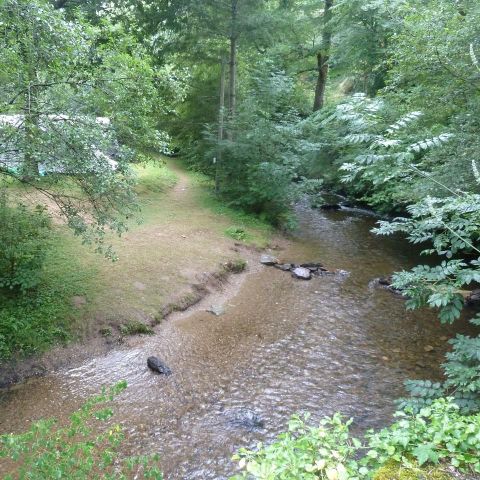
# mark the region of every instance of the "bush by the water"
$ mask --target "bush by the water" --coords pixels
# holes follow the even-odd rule
[[[323,419],[318,427],[307,426],[302,418],[294,416],[289,424],[289,431],[279,436],[277,441],[268,446],[260,445],[256,451],[242,449],[235,457],[244,472],[233,479],[276,479],[293,480],[300,479],[357,480],[375,478],[382,479],[395,477],[385,477],[385,472],[392,469],[392,463],[413,474],[402,478],[423,478],[414,475],[423,469],[424,473],[432,470],[433,465],[449,466],[467,473],[480,473],[480,414],[465,416],[460,414],[458,406],[450,398],[434,400],[431,406],[415,414],[410,410],[396,412],[398,421],[379,432],[370,431],[363,443],[350,436],[349,429],[352,420],[344,421],[339,414]],[[437,471],[434,476],[424,478],[442,478],[441,472]]]
[[[4,480],[12,480],[16,478],[42,480],[61,479],[77,480],[98,479],[106,479],[126,480],[131,478],[160,480],[164,477],[159,469],[157,456],[140,456],[124,458],[120,451],[124,435],[120,426],[108,423],[114,413],[108,404],[126,388],[127,384],[123,381],[89,400],[77,411],[72,414],[68,423],[64,425],[54,419],[37,421],[26,433],[4,435],[0,436],[0,458],[9,458],[17,466],[15,475],[7,475]]]
[[[72,327],[82,311],[72,305],[72,297],[81,296],[88,298],[92,292],[91,280],[94,276],[94,271],[80,263],[75,255],[78,251],[76,243],[64,236],[61,231],[55,231],[55,248],[47,249],[43,267],[38,276],[38,283],[36,287],[29,290],[24,294],[17,290],[0,289],[0,363],[14,356],[21,357],[44,351],[53,345],[64,342],[70,339],[72,335]]]
[[[0,200],[0,288],[25,291],[36,286],[40,279],[40,273],[44,263],[48,247],[51,230],[51,223],[44,207],[37,206],[34,210],[29,210],[25,205],[8,205],[7,195],[1,194]]]

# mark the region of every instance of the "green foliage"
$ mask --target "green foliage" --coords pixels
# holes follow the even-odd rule
[[[236,240],[243,241],[247,239],[248,238],[248,234],[244,229],[244,228],[237,226],[231,226],[226,229],[225,232],[226,235]]]
[[[311,150],[312,146],[301,138],[301,131],[298,127],[299,116],[295,108],[296,94],[292,79],[283,73],[276,71],[268,65],[260,65],[251,82],[251,86],[239,108],[234,122],[228,127],[232,132],[230,138],[218,144],[215,135],[210,131],[206,131],[206,138],[211,144],[211,149],[206,152],[206,160],[210,161],[218,155],[218,148],[222,150],[222,160],[216,165],[221,194],[232,206],[262,215],[269,221],[278,225],[287,225],[292,204],[305,189],[310,182],[302,176],[302,157],[305,152]]]
[[[305,424],[306,417],[293,416],[289,423],[289,432],[280,435],[275,442],[267,446],[259,443],[256,451],[241,449],[233,460],[239,460],[239,466],[246,472],[231,478],[236,479],[287,480],[302,479],[355,480],[364,477],[367,470],[360,467],[355,459],[355,452],[361,445],[359,441],[350,437],[349,432],[350,421],[344,422],[341,415],[337,414],[330,418],[324,418],[320,423],[319,427],[310,427]]]
[[[318,427],[307,426],[300,417],[294,415],[289,425],[289,432],[282,434],[270,445],[259,444],[256,451],[241,449],[234,458],[244,472],[232,478],[237,479],[282,479],[286,480],[307,479],[339,480],[380,479],[412,479],[435,478],[426,474],[431,471],[431,465],[449,465],[464,472],[480,472],[480,415],[465,416],[460,414],[458,406],[450,399],[441,398],[416,413],[408,409],[396,413],[397,421],[379,432],[369,431],[363,444],[350,436],[348,429],[351,421],[344,422],[339,414],[323,419]],[[392,469],[392,461],[396,466],[393,471],[398,472],[400,466],[412,474],[387,477],[385,472]],[[449,478],[434,470],[437,479]]]
[[[225,218],[232,223],[231,228],[243,230],[246,234],[242,241],[249,245],[253,245],[260,248],[264,248],[268,245],[273,230],[271,224],[267,222],[263,216],[260,216],[237,209],[227,205],[216,195],[211,191],[212,185],[212,181],[205,175],[197,173],[193,175],[195,180],[211,190],[201,198],[202,204],[217,215]],[[228,234],[224,231],[223,233]]]
[[[369,99],[362,94],[356,94],[336,108],[332,114],[314,116],[306,122],[306,131],[320,127],[320,135],[326,134],[328,144],[323,147],[325,140],[321,140],[321,147],[335,151],[338,157],[339,169],[344,175],[339,179],[345,183],[351,194],[379,210],[388,211],[403,209],[416,198],[416,193],[412,186],[418,177],[422,178],[428,175],[424,170],[424,157],[428,151],[442,146],[451,139],[451,135],[443,133],[418,141],[418,133],[413,133],[413,127],[423,115],[417,111],[410,112],[392,122],[390,118],[391,114],[383,101],[378,99]]]
[[[400,400],[399,405],[403,408],[409,407],[417,411],[425,406],[431,405],[434,400],[441,397],[450,396],[463,414],[480,412],[480,337],[473,338],[461,335],[457,335],[455,339],[449,340],[453,347],[452,351],[446,354],[447,361],[443,365],[446,380],[442,382],[432,382],[428,380],[408,380],[405,385],[411,397]]]
[[[401,27],[396,11],[404,0],[376,1],[351,0],[347,2],[339,2],[332,19],[333,27],[338,34],[332,54],[335,72],[347,74],[353,81],[353,89],[374,96],[385,84],[388,67],[386,60],[389,46],[392,38]]]
[[[24,205],[14,206],[8,205],[6,195],[0,195],[0,288],[25,291],[38,285],[41,277],[41,272],[49,246],[50,234],[50,219],[43,208],[39,206],[33,211],[28,210]]]
[[[369,433],[368,438],[368,444],[369,450],[364,459],[364,463],[374,468],[382,465],[391,459],[409,465],[413,459],[421,466],[427,463],[447,462],[451,465],[463,471],[471,471],[480,472],[480,459],[478,455],[480,448],[480,415],[463,416],[459,411],[459,407],[450,399],[443,398],[434,401],[429,407],[422,408],[417,414],[408,410],[395,413],[399,420],[389,427],[377,433]]]
[[[54,205],[69,227],[87,243],[94,243],[98,251],[114,258],[114,254],[105,242],[105,233],[109,228],[120,235],[126,230],[128,219],[138,211],[134,189],[136,179],[129,164],[136,159],[132,148],[167,150],[168,136],[159,130],[159,123],[171,115],[171,103],[183,95],[170,66],[155,67],[146,50],[133,35],[127,32],[121,21],[113,23],[105,12],[93,25],[83,17],[67,17],[65,10],[57,10],[45,0],[7,0],[0,5],[0,70],[2,74],[0,85],[0,113],[5,114],[0,121],[0,180],[9,179],[37,190],[49,208]],[[13,193],[21,198],[23,190],[13,188]]]
[[[66,342],[72,338],[72,328],[81,311],[74,308],[72,304],[72,297],[79,295],[91,295],[91,279],[95,277],[95,272],[85,268],[79,263],[76,256],[78,251],[74,245],[67,244],[60,231],[55,234],[55,248],[49,248],[37,287],[22,296],[10,291],[0,291],[0,363],[13,357],[17,358],[42,352],[53,345]]]
[[[161,480],[163,477],[158,467],[158,456],[141,456],[124,458],[120,452],[124,435],[119,425],[112,425],[109,421],[113,415],[113,411],[109,403],[127,387],[126,382],[121,382],[87,401],[80,409],[72,414],[67,424],[63,425],[55,420],[42,420],[34,424],[25,434],[9,434],[0,436],[0,458],[10,458],[16,467],[16,473],[6,475],[5,480],[21,479],[48,480],[55,478],[66,478],[74,480],[101,479],[123,479],[140,478]]]
[[[440,319],[444,322],[451,322],[459,317],[464,303],[461,291],[473,283],[480,282],[479,259],[462,260],[453,258],[454,256],[471,257],[479,252],[477,247],[480,222],[478,202],[480,197],[475,194],[459,193],[442,199],[428,197],[423,201],[408,207],[411,218],[398,218],[390,222],[380,222],[375,232],[384,235],[400,232],[404,233],[412,243],[430,242],[434,248],[424,250],[424,254],[436,254],[448,258],[436,266],[419,265],[410,271],[397,273],[394,277],[394,285],[405,292],[409,299],[407,304],[409,308],[418,308],[425,305],[440,309]]]

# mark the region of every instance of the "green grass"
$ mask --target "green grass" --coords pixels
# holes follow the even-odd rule
[[[55,246],[49,250],[42,275],[41,282],[36,289],[23,294],[16,294],[6,291],[0,291],[0,360],[6,360],[14,356],[19,357],[42,352],[59,343],[64,343],[72,338],[75,324],[81,315],[81,311],[72,305],[72,296],[84,296],[88,298],[91,294],[91,287],[89,279],[93,276],[92,271],[79,265],[75,258],[76,247],[67,241],[59,228],[55,240]]]
[[[135,167],[138,182],[137,187],[137,192],[141,198],[153,193],[164,193],[175,185],[179,178],[160,161],[153,161],[148,163],[139,165]]]
[[[236,274],[241,273],[246,270],[247,266],[247,262],[244,259],[240,258],[236,258],[238,259],[231,260],[229,261],[224,264],[224,268],[227,272],[234,273]]]
[[[196,172],[190,172],[189,174],[194,182],[202,188],[201,205],[207,208],[218,216],[233,224],[222,232],[224,235],[247,244],[261,248],[265,248],[269,243],[274,230],[273,226],[267,222],[252,214],[231,207],[222,202],[221,198],[215,195],[213,180],[203,174]]]

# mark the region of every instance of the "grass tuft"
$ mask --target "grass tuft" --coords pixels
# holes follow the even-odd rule
[[[230,272],[236,274],[242,273],[246,269],[247,265],[247,263],[244,259],[238,258],[240,259],[231,260],[224,264],[224,267],[227,272]]]
[[[124,324],[121,324],[119,328],[121,334],[125,336],[130,335],[153,335],[154,333],[153,329],[149,326],[139,321],[131,321]]]

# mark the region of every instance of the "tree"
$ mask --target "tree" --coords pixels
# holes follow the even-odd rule
[[[317,53],[317,67],[318,71],[317,82],[315,92],[313,111],[319,110],[323,107],[325,100],[325,90],[328,77],[329,63],[332,45],[332,35],[331,24],[332,16],[333,0],[325,0],[322,21],[322,42],[320,48]]]
[[[159,102],[155,99],[158,84],[168,84],[155,79],[158,73],[153,70],[146,55],[132,38],[123,33],[121,26],[112,27],[105,18],[103,26],[93,27],[79,19],[68,21],[63,13],[44,1],[6,0],[0,8],[0,68],[2,72],[0,86],[0,167],[0,178],[25,184],[38,192],[38,199],[55,208],[71,228],[87,242],[96,242],[99,250],[109,253],[103,243],[104,230],[109,227],[119,233],[126,229],[126,221],[136,210],[133,175],[128,163],[133,159],[134,152],[125,145],[119,145],[117,139],[134,146],[147,147],[156,135],[153,114],[159,110]]]

